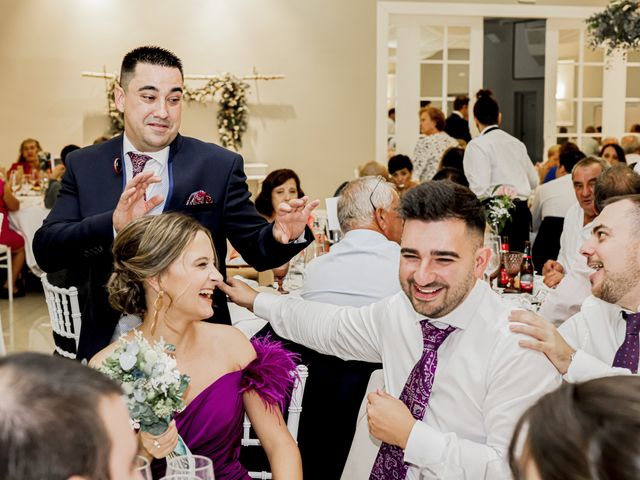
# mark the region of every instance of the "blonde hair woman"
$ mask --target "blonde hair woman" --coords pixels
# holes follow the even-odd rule
[[[250,479],[239,460],[243,416],[246,411],[269,459],[274,478],[302,479],[299,450],[287,429],[281,413],[292,385],[289,371],[295,368],[291,355],[274,342],[268,340],[252,343],[235,327],[202,322],[212,316],[212,293],[223,280],[216,266],[216,257],[210,232],[192,218],[181,214],[170,213],[155,216],[146,216],[133,221],[118,233],[113,246],[114,270],[108,283],[109,299],[112,306],[124,313],[137,315],[144,320],[137,328],[150,343],[161,339],[176,346],[175,355],[178,369],[191,378],[185,397],[186,408],[176,415],[168,431],[157,437],[144,432],[139,435],[141,450],[147,457],[162,459],[175,448],[178,431],[192,452],[212,458],[216,478]],[[91,364],[97,367],[116,348],[113,344],[96,354]],[[161,476],[165,462],[153,461],[154,473]],[[129,340],[134,334],[133,330],[126,335]]]

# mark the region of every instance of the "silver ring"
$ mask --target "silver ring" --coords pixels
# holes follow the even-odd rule
[[[160,444],[157,440],[153,440],[153,446],[157,449],[159,449],[161,445]]]

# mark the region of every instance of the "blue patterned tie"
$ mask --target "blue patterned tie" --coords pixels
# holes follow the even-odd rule
[[[450,326],[445,329],[439,329],[424,319],[421,323],[423,338],[423,351],[422,356],[411,371],[399,398],[409,409],[416,420],[420,421],[424,418],[432,388],[437,366],[437,351],[439,347],[455,328]],[[398,446],[382,443],[377,456],[369,480],[404,480],[409,466],[403,461],[404,451]]]
[[[640,351],[639,339],[640,323],[640,313],[630,314],[623,312],[622,315],[626,322],[626,333],[624,341],[616,353],[613,363],[613,367],[620,367],[629,369],[632,373],[637,374]]]

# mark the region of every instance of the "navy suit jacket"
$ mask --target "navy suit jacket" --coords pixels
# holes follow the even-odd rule
[[[39,266],[47,273],[79,265],[88,265],[90,272],[88,300],[83,311],[78,359],[90,358],[109,343],[120,315],[109,306],[106,285],[112,269],[111,247],[114,237],[112,215],[124,187],[124,173],[113,168],[117,158],[122,166],[123,137],[119,136],[106,142],[81,149],[71,153],[66,160],[67,167],[56,204],[34,237],[33,248]],[[273,238],[271,225],[259,215],[250,199],[241,156],[216,145],[178,135],[171,144],[168,162],[169,180],[170,185],[164,211],[176,211],[190,215],[211,231],[219,263],[220,272],[225,275],[226,239],[228,238],[246,261],[259,271],[282,265],[309,243],[282,245]],[[217,289],[214,298],[214,321],[218,323],[231,323],[225,295]],[[187,205],[190,194],[203,189],[213,198],[213,204]],[[306,238],[313,238],[308,230]]]

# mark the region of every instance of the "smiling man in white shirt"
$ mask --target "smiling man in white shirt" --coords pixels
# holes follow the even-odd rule
[[[403,291],[374,304],[358,308],[342,307],[271,295],[261,294],[233,280],[219,287],[236,303],[254,309],[258,316],[268,319],[278,334],[319,351],[343,358],[383,363],[386,392],[373,392],[368,399],[369,427],[372,435],[383,442],[376,457],[365,459],[372,478],[419,479],[420,467],[445,461],[462,466],[468,478],[483,478],[488,461],[504,456],[515,424],[521,413],[541,395],[559,385],[560,377],[542,355],[518,347],[518,339],[509,332],[507,322],[510,307],[481,280],[491,252],[483,246],[485,222],[483,209],[477,197],[467,188],[445,181],[431,181],[414,188],[403,197],[400,210],[405,222],[401,243],[400,280]]]
[[[591,238],[580,249],[592,271],[590,278],[592,295],[585,300],[580,311],[557,329],[543,318],[530,312],[514,312],[510,318],[516,323],[511,326],[512,331],[531,335],[532,339],[522,341],[520,346],[543,352],[567,381],[578,382],[609,375],[638,373],[639,355],[638,333],[640,329],[640,316],[637,312],[640,306],[640,194],[612,198],[594,222]]]

